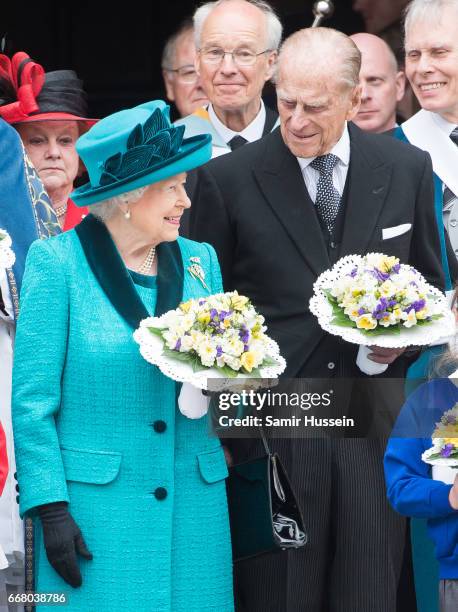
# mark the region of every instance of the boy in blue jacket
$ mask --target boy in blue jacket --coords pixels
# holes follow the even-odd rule
[[[441,612],[457,612],[458,608],[458,470],[453,485],[432,479],[431,466],[422,461],[421,454],[432,446],[431,435],[444,412],[453,408],[458,401],[458,388],[452,379],[435,379],[421,386],[410,395],[401,412],[387,446],[384,462],[388,499],[396,511],[405,516],[428,519],[428,531],[435,544],[437,558],[439,562],[439,591]]]

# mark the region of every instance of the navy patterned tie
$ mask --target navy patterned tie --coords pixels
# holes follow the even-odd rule
[[[310,165],[320,173],[319,180],[318,180],[315,204],[316,208],[321,221],[331,234],[333,230],[334,223],[338,213],[340,201],[340,195],[333,183],[333,170],[339,161],[338,157],[332,154],[328,154],[316,157]]]
[[[443,195],[443,204],[444,210],[450,210],[458,198],[456,194],[455,194],[447,187],[445,187]],[[451,140],[458,146],[458,127],[451,132],[450,136]]]

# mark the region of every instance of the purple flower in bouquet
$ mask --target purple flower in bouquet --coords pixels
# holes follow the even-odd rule
[[[391,272],[395,274],[398,274],[400,270],[400,263],[397,263],[391,268]]]
[[[239,336],[244,345],[247,345],[249,341],[250,335],[250,333],[248,329],[245,325],[242,325],[242,327],[239,332]]]
[[[217,358],[221,357],[221,356],[223,352],[222,347],[218,345],[216,348],[216,356]]]
[[[182,341],[181,343],[181,339],[178,339],[175,345],[174,349],[175,351],[179,351],[181,347]]]
[[[441,449],[440,454],[442,457],[446,458],[450,457],[451,454],[454,450],[454,445],[450,443],[448,443]]]
[[[355,266],[350,273],[347,275],[351,277],[351,278],[355,278],[357,274],[358,270],[357,266],[356,268]]]
[[[414,312],[422,311],[420,310],[424,309],[426,303],[424,299],[420,299],[412,303],[411,307],[416,311]]]
[[[391,274],[380,271],[378,268],[373,268],[373,270],[371,272],[374,277],[378,280],[382,282],[386,281],[390,276],[390,275]]]
[[[386,298],[382,297],[377,304],[375,310],[371,313],[374,318],[374,319],[379,320],[387,316],[388,314],[387,310],[388,306],[388,301]]]

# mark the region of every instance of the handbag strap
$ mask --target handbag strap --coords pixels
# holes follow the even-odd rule
[[[265,451],[268,456],[272,455],[268,442],[263,429],[262,424],[259,428],[261,438],[264,448]]]

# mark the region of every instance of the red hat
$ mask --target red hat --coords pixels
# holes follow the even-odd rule
[[[83,122],[89,127],[95,124],[98,120],[86,118],[87,108],[86,95],[82,87],[82,82],[73,70],[62,70],[45,73],[42,66],[32,61],[26,53],[18,52],[11,59],[4,55],[0,54],[0,115],[6,121],[11,124],[41,121],[73,120]]]

